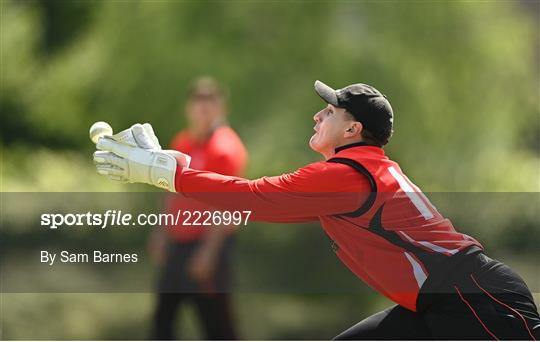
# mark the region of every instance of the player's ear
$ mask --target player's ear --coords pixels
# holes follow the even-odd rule
[[[345,138],[353,138],[361,136],[361,134],[363,127],[361,123],[357,121],[351,121],[348,125],[345,132]]]

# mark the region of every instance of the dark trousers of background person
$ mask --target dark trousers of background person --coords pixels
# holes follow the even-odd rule
[[[421,294],[428,304],[422,311],[414,312],[397,305],[369,317],[337,336],[336,340],[536,340],[540,339],[540,317],[532,296],[524,281],[507,266],[486,256],[482,252],[465,257],[459,271],[454,268],[453,272],[446,272],[445,283],[437,293]]]
[[[151,339],[160,340],[175,340],[175,331],[177,331],[176,320],[179,309],[184,302],[190,302],[195,305],[198,318],[201,324],[204,339],[211,340],[236,340],[237,336],[234,325],[229,293],[230,265],[233,242],[233,237],[228,237],[218,259],[213,287],[216,291],[212,293],[203,293],[197,284],[191,280],[186,271],[188,262],[193,254],[200,247],[200,241],[184,243],[174,243],[169,247],[166,263],[159,281],[157,303],[153,320],[153,328]]]

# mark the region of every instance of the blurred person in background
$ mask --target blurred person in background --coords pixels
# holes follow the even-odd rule
[[[232,315],[231,303],[227,291],[230,275],[230,262],[233,245],[232,227],[175,226],[166,228],[167,234],[162,230],[156,230],[150,240],[150,251],[153,257],[162,267],[162,273],[158,285],[158,296],[153,321],[152,339],[164,340],[174,339],[175,323],[179,307],[188,299],[194,304],[206,339],[221,339],[232,340],[237,338]],[[185,110],[188,128],[179,132],[172,140],[169,148],[189,154],[192,158],[191,164],[194,169],[211,171],[230,176],[242,176],[247,160],[247,152],[239,137],[226,121],[227,112],[225,91],[213,78],[203,77],[196,80],[190,89]],[[204,205],[174,195],[167,198],[167,211],[173,213],[179,211],[205,211]]]

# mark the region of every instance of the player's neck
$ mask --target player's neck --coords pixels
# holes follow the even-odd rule
[[[196,129],[194,128],[190,129],[190,133],[192,137],[197,144],[202,144],[209,140],[210,138],[216,130],[217,129],[222,126],[225,125],[225,121],[221,119],[217,120],[215,120],[208,128],[204,129]]]

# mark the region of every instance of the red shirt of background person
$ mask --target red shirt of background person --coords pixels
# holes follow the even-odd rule
[[[192,156],[191,165],[193,169],[209,171],[225,175],[234,176],[242,176],[245,168],[247,157],[246,150],[240,139],[233,129],[227,126],[220,126],[212,130],[214,131],[207,140],[200,140],[188,130],[184,130],[178,133],[173,139],[170,145],[171,149],[177,150]],[[177,226],[169,228],[168,232],[173,239],[183,242],[204,238],[204,234],[209,232],[209,228],[197,226]],[[207,209],[207,206],[193,202],[177,196],[170,196],[167,207],[169,212],[175,213],[179,210],[184,211],[203,211]]]

